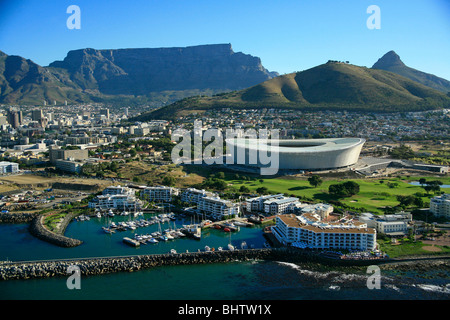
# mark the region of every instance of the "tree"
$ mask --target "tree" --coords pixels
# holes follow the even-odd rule
[[[329,186],[329,193],[334,195],[338,197],[349,197],[358,193],[359,193],[360,189],[359,184],[353,181],[348,181],[343,183],[337,184],[333,184]]]
[[[162,184],[166,186],[173,186],[175,184],[176,180],[173,176],[165,176],[162,181]]]
[[[245,193],[249,193],[250,191],[250,190],[247,186],[243,185],[242,185],[239,190],[240,192]]]
[[[259,194],[266,194],[268,191],[267,187],[260,187],[256,189],[256,192]]]
[[[308,180],[311,186],[316,187],[320,186],[321,185],[323,181],[321,177],[317,175],[314,175],[310,177],[309,176]]]

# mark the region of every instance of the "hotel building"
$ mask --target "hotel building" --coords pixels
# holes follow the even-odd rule
[[[363,251],[368,251],[376,249],[376,230],[372,228],[368,228],[367,224],[351,219],[343,219],[332,223],[322,222],[319,215],[306,213],[300,216],[290,214],[280,215],[276,217],[276,225],[272,227],[272,231],[275,236],[282,244],[290,246],[299,246],[304,248],[321,249],[345,249]]]

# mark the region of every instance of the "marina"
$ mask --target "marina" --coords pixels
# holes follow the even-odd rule
[[[73,249],[69,254],[73,254],[73,257],[82,256],[108,256],[134,254],[135,249],[141,254],[156,254],[196,252],[204,252],[207,246],[211,251],[220,251],[237,250],[243,247],[242,243],[246,244],[248,249],[266,248],[263,227],[259,225],[248,223],[242,218],[215,222],[185,214],[165,213],[160,212],[136,214],[132,212],[125,214],[121,212],[96,212],[87,219],[81,219],[73,220],[68,226],[65,233],[67,237],[82,240],[83,244]],[[60,250],[56,247],[55,252]]]

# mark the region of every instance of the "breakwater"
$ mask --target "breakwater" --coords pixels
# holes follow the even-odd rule
[[[44,241],[63,247],[74,247],[82,244],[83,242],[79,240],[66,237],[63,234],[67,226],[74,217],[74,214],[69,214],[64,217],[59,228],[61,233],[62,234],[58,234],[47,229],[43,224],[43,220],[45,219],[45,215],[41,215],[34,218],[30,224],[29,229],[30,233],[36,237]]]
[[[36,215],[37,214],[33,213],[13,212],[15,213],[0,213],[0,223],[16,224],[23,223],[28,223],[32,221],[36,216]]]
[[[267,248],[263,249],[249,249],[229,251],[199,252],[168,254],[140,255],[136,256],[92,258],[30,262],[16,262],[0,264],[0,280],[26,279],[37,278],[44,278],[68,275],[67,271],[70,266],[78,266],[82,275],[88,276],[105,274],[117,272],[131,272],[154,267],[196,264],[219,263],[226,263],[238,261],[248,261],[263,260],[297,262],[317,262],[334,264],[339,262],[321,257],[316,254],[295,249],[279,248]],[[374,264],[382,261],[360,261],[355,264],[360,265]],[[350,264],[349,260],[344,262],[346,265]]]

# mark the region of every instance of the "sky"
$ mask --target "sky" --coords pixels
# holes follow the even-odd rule
[[[135,48],[180,47],[207,44],[231,43],[234,51],[260,57],[264,68],[282,74],[305,70],[332,60],[344,60],[356,65],[370,67],[382,56],[393,49],[406,65],[450,80],[450,0],[315,0],[130,0],[126,1],[104,0],[0,0],[0,50],[10,55],[18,55],[45,66],[56,60],[63,60],[68,51],[84,48],[106,49]],[[80,29],[69,29],[66,24],[72,13],[66,13],[69,5],[77,5],[80,9]],[[373,12],[366,13],[370,5],[378,5],[380,29],[368,29],[367,20],[373,18]]]

